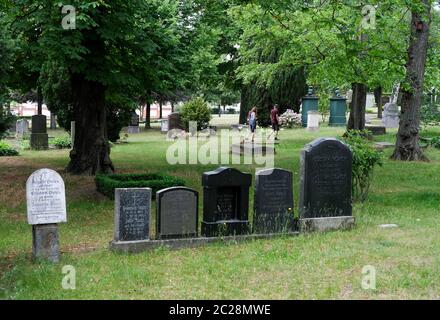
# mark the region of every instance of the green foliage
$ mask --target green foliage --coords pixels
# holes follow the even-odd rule
[[[0,141],[0,156],[18,156],[19,154],[19,152],[18,151],[14,149],[6,143],[2,141]]]
[[[189,121],[197,121],[197,130],[202,130],[208,127],[211,119],[211,110],[206,102],[200,97],[192,100],[184,104],[180,112],[182,122],[187,130],[189,129]]]
[[[0,108],[0,139],[1,139],[5,137],[10,126],[16,121],[16,117],[10,113],[5,110],[2,110],[2,108]]]
[[[369,144],[366,138],[370,133],[366,130],[361,131],[357,130],[350,130],[344,135],[343,140],[349,147],[353,155],[352,178],[352,187],[353,197],[355,201],[365,201],[367,197],[372,179],[375,166],[382,166],[383,163],[382,154]]]
[[[97,175],[95,179],[97,188],[98,191],[103,194],[112,199],[114,198],[114,190],[117,188],[151,188],[153,197],[155,197],[156,192],[162,189],[179,186],[185,186],[185,181],[179,178],[163,174],[116,174],[114,175]]]
[[[440,149],[440,136],[435,136],[437,137],[432,138],[431,142],[431,146],[435,148]]]
[[[52,144],[58,148],[59,149],[66,149],[71,148],[71,137],[69,136],[61,136],[59,137],[55,137],[57,138],[53,139]]]
[[[428,102],[421,107],[421,120],[424,126],[436,126],[440,125],[440,111],[438,110],[438,106],[429,104]]]

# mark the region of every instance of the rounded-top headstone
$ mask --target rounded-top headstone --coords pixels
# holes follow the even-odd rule
[[[67,222],[66,211],[65,187],[63,179],[56,171],[49,169],[41,169],[34,172],[28,179],[26,185],[27,211],[28,223],[32,225],[43,224],[50,224],[63,222]]]

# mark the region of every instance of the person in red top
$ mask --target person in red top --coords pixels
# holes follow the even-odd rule
[[[273,131],[271,133],[268,137],[269,138],[273,135],[271,134],[275,134],[275,140],[280,140],[278,139],[279,127],[279,122],[280,124],[279,118],[279,114],[278,107],[279,106],[275,105],[274,106],[270,113],[271,122]]]

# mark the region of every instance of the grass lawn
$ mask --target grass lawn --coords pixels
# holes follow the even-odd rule
[[[398,299],[419,298],[440,299],[440,150],[428,149],[426,153],[431,163],[403,163],[386,160],[384,166],[376,170],[369,198],[365,203],[356,203],[353,210],[358,223],[355,230],[267,240],[258,240],[237,244],[212,244],[202,248],[173,251],[165,249],[134,255],[112,253],[108,249],[108,243],[113,237],[113,202],[96,192],[93,177],[62,175],[66,184],[68,222],[60,226],[61,263],[56,265],[31,262],[32,235],[26,217],[25,186],[26,178],[35,170],[45,166],[62,172],[68,161],[68,150],[24,151],[17,158],[0,157],[0,299],[260,299]],[[162,172],[180,177],[187,181],[187,186],[201,191],[201,174],[218,165],[168,165],[165,159],[166,148],[170,145],[157,129],[128,137],[129,144],[116,145],[112,150],[112,158],[118,172]],[[281,142],[277,148],[275,166],[294,171],[295,202],[298,197],[300,149],[318,136],[335,136],[343,134],[343,129],[323,127],[319,133],[309,133],[304,130],[285,130],[280,133]],[[362,268],[367,265],[375,266],[377,274],[376,290],[365,290],[361,288]],[[61,285],[64,265],[75,266],[77,279],[75,290],[64,290]],[[394,142],[395,131],[375,140]],[[379,229],[378,224],[397,223],[398,229]],[[253,165],[238,165],[237,168],[254,174]],[[429,134],[439,134],[440,130],[432,129]],[[387,149],[384,154],[388,157],[391,151]],[[50,132],[51,137],[61,132]]]

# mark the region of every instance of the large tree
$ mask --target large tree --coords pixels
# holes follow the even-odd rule
[[[432,0],[419,0],[412,4],[412,15],[410,29],[411,31],[408,50],[408,58],[406,68],[406,78],[402,89],[401,116],[395,149],[391,159],[408,161],[427,160],[422,151],[419,144],[420,118],[420,112],[424,89],[425,66],[426,65],[431,17]]]

